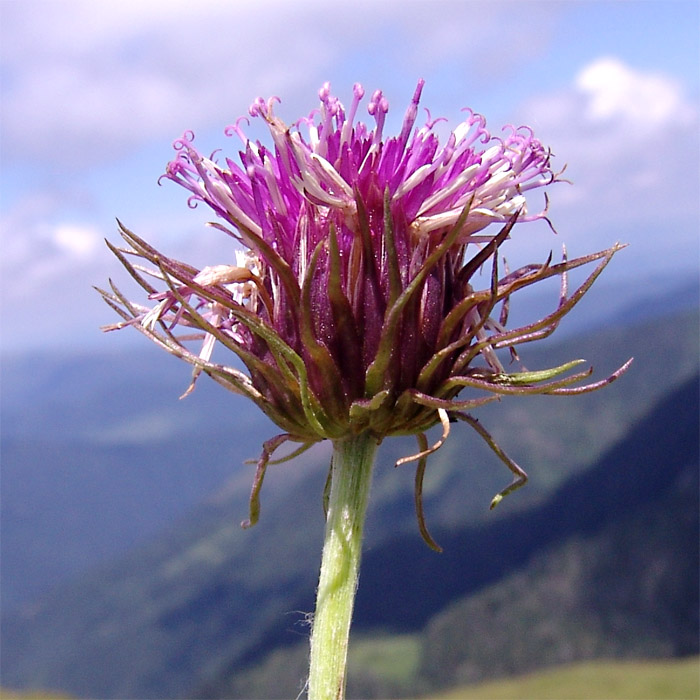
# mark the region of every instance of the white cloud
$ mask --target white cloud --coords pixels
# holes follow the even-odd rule
[[[640,238],[632,242],[637,246],[657,245],[659,256],[671,241],[687,254],[696,235],[699,179],[698,105],[686,95],[681,84],[669,76],[635,69],[614,58],[605,57],[584,66],[575,77],[570,89],[536,97],[523,107],[523,120],[534,126],[538,136],[552,147],[559,163],[570,163],[566,174],[574,183],[573,187],[560,185],[552,195],[555,224],[565,221],[566,231],[601,245],[612,242],[618,229],[626,239],[631,233]]]
[[[5,6],[2,49],[4,105],[3,146],[5,159],[42,157],[60,161],[63,168],[100,162],[146,142],[155,136],[173,138],[187,126],[207,125],[215,113],[218,125],[241,112],[260,90],[271,90],[280,79],[292,80],[288,57],[272,50],[259,59],[265,48],[254,25],[263,26],[264,13],[258,12],[257,23],[252,4],[219,2],[72,2],[21,2]],[[306,53],[299,33],[289,32],[286,43],[290,53],[303,59]],[[265,26],[265,44],[282,44],[282,21]],[[321,38],[312,41],[317,47],[325,41]]]
[[[72,223],[60,223],[53,231],[53,238],[59,249],[66,252],[69,256],[80,259],[86,259],[92,256],[101,242],[102,238],[99,231],[95,227]]]
[[[3,253],[0,259],[0,270],[3,282],[4,300],[13,303],[43,298],[50,304],[52,300],[45,297],[47,289],[59,290],[67,278],[86,274],[97,258],[105,233],[95,225],[72,219],[63,212],[61,198],[49,191],[38,191],[19,199],[0,219],[0,231],[2,231]]]
[[[112,220],[91,219],[88,211],[78,216],[65,205],[76,199],[68,191],[58,192],[43,188],[18,198],[11,207],[4,210],[0,219],[0,230],[2,234],[2,253],[0,257],[1,303],[0,308],[3,352],[16,352],[32,347],[42,348],[83,344],[87,340],[100,342],[99,326],[114,320],[113,315],[93,289],[91,285],[106,286],[109,275],[113,275],[119,265],[103,244],[104,237],[114,238]]]
[[[556,4],[531,2],[514,22],[511,2],[486,2],[385,0],[331,5],[319,2],[192,0],[29,0],[0,2],[0,32],[3,182],[10,182],[14,200],[3,205],[1,260],[5,306],[21,324],[25,305],[45,309],[46,324],[62,322],[62,311],[80,297],[81,309],[94,308],[91,327],[104,320],[104,309],[85,299],[91,283],[102,283],[117,267],[99,241],[104,233],[114,240],[114,214],[173,255],[181,254],[197,264],[226,262],[206,257],[219,243],[201,225],[205,212],[187,212],[182,196],[154,186],[168,156],[167,142],[189,127],[195,130],[202,150],[228,145],[221,137],[206,146],[209,128],[220,134],[224,125],[244,113],[255,95],[284,97],[278,112],[290,121],[311,108],[320,83],[331,78],[339,95],[347,98],[353,81],[387,89],[391,103],[390,119],[399,123],[417,77],[427,77],[426,106],[453,119],[476,91],[512,112],[509,81],[523,79],[530,58],[542,57],[552,32]],[[697,205],[697,108],[670,77],[641,71],[607,57],[583,67],[568,90],[541,96],[524,106],[522,122],[532,124],[543,141],[552,145],[561,162],[569,162],[574,188],[560,184],[552,194],[554,222],[565,236],[586,236],[582,249],[612,243],[615,225],[659,225],[682,219]],[[156,140],[160,145],[152,162],[147,147]],[[553,245],[549,232],[543,233],[543,248]]]
[[[552,23],[542,4],[532,3],[520,22],[504,26],[504,17],[510,14],[509,3],[416,2],[394,0],[348,4],[225,1],[137,0],[105,1],[65,0],[28,0],[2,4],[1,38],[3,123],[2,146],[5,160],[41,158],[48,167],[82,167],[125,155],[154,138],[175,138],[185,129],[220,128],[243,112],[257,95],[282,94],[291,115],[307,111],[313,95],[330,73],[349,77],[348,84],[378,74],[394,79],[404,70],[414,81],[420,73],[448,60],[470,64],[469,73],[459,79],[484,81],[534,53],[547,41],[542,28]],[[491,43],[495,31],[502,39],[495,56]]]
[[[632,69],[617,59],[608,57],[597,60],[580,71],[575,80],[576,89],[587,97],[586,119],[591,123],[618,121],[628,127],[633,126],[636,136],[644,135],[667,127],[671,124],[687,124],[693,117],[693,111],[686,102],[680,85],[666,76],[658,74],[646,74]]]
[[[545,11],[533,2],[525,20],[502,30],[509,4],[388,0],[329,5],[323,2],[197,0],[29,0],[1,2],[0,40],[3,182],[8,184],[1,222],[3,304],[22,317],[25,305],[64,308],[66,299],[84,298],[90,283],[101,283],[117,265],[98,242],[101,227],[114,240],[113,215],[174,255],[183,254],[196,265],[218,243],[201,224],[205,211],[187,212],[182,194],[156,189],[155,182],[170,155],[167,144],[186,128],[195,130],[202,150],[227,145],[221,138],[206,146],[208,129],[221,133],[224,126],[246,111],[254,96],[278,94],[284,98],[279,114],[291,120],[313,108],[317,89],[327,78],[337,82],[338,94],[349,96],[352,83],[360,79],[369,88],[400,89],[401,104],[393,104],[389,119],[399,122],[416,80],[425,69],[437,73],[431,84],[438,99],[459,101],[449,109],[463,106],[465,82],[481,80],[522,60],[521,28],[541,26]],[[502,36],[509,35],[495,61],[487,60],[490,38],[499,27]],[[456,94],[452,91],[454,75],[450,62],[472,66]],[[547,41],[541,32],[526,48],[529,56]],[[148,148],[153,141],[160,144],[155,164],[149,159]],[[56,311],[45,316],[48,323],[65,315]],[[173,204],[170,210],[162,204],[169,195]],[[255,139],[257,125],[253,122],[249,134]]]

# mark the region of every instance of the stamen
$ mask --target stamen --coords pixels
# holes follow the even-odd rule
[[[376,90],[372,96],[368,106],[368,112],[375,118],[376,126],[373,135],[373,146],[379,145],[382,140],[382,134],[386,116],[389,108],[388,101],[384,98],[381,90]]]
[[[407,109],[401,131],[398,138],[398,142],[403,150],[405,147],[416,119],[418,111],[418,106],[420,98],[425,83],[424,79],[420,79],[415,90],[411,103]]]
[[[363,87],[358,82],[353,87],[353,100],[346,120],[343,126],[341,134],[341,148],[350,141],[350,136],[357,111],[360,102],[364,96],[365,92]]]

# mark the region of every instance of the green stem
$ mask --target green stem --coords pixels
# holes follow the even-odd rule
[[[311,639],[310,670],[308,700],[343,700],[345,693],[347,650],[354,600],[358,579],[364,522],[375,452],[377,447],[375,440],[366,433],[348,439],[335,441],[331,469],[331,485],[316,608]]]

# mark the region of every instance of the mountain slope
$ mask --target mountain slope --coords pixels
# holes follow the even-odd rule
[[[320,499],[329,453],[322,445],[305,459],[273,469],[265,482],[261,524],[243,533],[237,525],[244,516],[247,486],[224,491],[164,536],[124,559],[56,591],[40,603],[3,620],[3,681],[9,684],[62,688],[87,697],[181,697],[264,655],[270,649],[307,633],[294,624],[312,605],[323,525]],[[382,622],[390,626],[418,628],[443,606],[522,567],[539,547],[555,544],[547,524],[532,520],[533,535],[523,529],[517,550],[513,545],[513,519],[547,507],[547,499],[569,474],[579,472],[631,426],[652,402],[678,385],[697,366],[696,314],[632,329],[618,328],[550,350],[550,365],[563,353],[602,358],[602,372],[625,359],[631,344],[637,356],[634,371],[606,391],[566,402],[565,412],[559,399],[507,402],[479,416],[523,464],[532,464],[532,483],[491,512],[486,509],[492,495],[507,483],[508,473],[468,431],[456,431],[430,464],[426,480],[426,507],[433,532],[447,550],[441,558],[425,548],[417,534],[412,507],[412,469],[392,469],[393,459],[414,449],[413,441],[397,440],[382,446],[374,487],[358,608],[358,629]],[[646,487],[658,476],[666,488],[673,475],[662,469],[630,494],[624,477],[613,487],[621,494],[613,505],[620,511],[629,506],[627,495],[647,499]],[[365,597],[394,585],[396,579],[413,605],[400,605],[398,594],[381,605],[396,612],[394,620],[382,619],[378,603]],[[476,540],[493,544],[476,582],[469,560]],[[429,606],[421,607],[427,579],[436,589]],[[423,592],[409,591],[406,584],[418,570]],[[247,480],[253,468],[245,467],[237,481]],[[520,556],[504,562],[504,550]],[[455,585],[467,573],[467,586]],[[460,554],[463,561],[455,563],[449,558]],[[681,414],[689,408],[674,402]],[[390,574],[405,571],[403,580]],[[572,533],[579,520],[567,526]]]
[[[399,624],[397,631],[421,627],[435,609],[434,599],[448,601],[463,593],[479,589],[528,562],[535,552],[567,541],[571,536],[583,537],[599,531],[633,510],[658,502],[688,468],[696,468],[698,461],[698,379],[697,375],[662,401],[594,466],[570,479],[539,507],[511,515],[485,527],[481,525],[455,530],[434,530],[433,534],[445,550],[436,564],[434,555],[417,540],[406,535],[368,552],[363,561],[362,582],[356,603],[355,624],[381,626]],[[423,587],[406,585],[415,571],[436,573]],[[690,483],[689,492],[697,504],[697,494]]]
[[[648,661],[586,662],[500,681],[464,686],[424,700],[521,700],[525,698],[536,698],[540,700],[589,700],[593,698],[605,698],[609,700],[647,700],[654,698],[681,700],[696,700],[700,695],[699,658],[693,657],[680,660]]]
[[[698,526],[698,380],[697,376],[665,399],[593,468],[567,482],[544,504],[491,525],[439,533],[445,552],[440,557],[402,538],[367,553],[363,566],[353,632],[361,639],[374,631],[421,629],[421,657],[413,671],[411,685],[376,675],[374,670],[350,666],[348,697],[406,697],[454,685],[516,674],[552,665],[595,658],[639,658],[680,656],[698,653]],[[238,667],[215,684],[204,687],[198,697],[291,698],[299,688],[301,651],[298,645],[287,652],[275,651],[277,674],[271,675],[268,660],[243,672]]]
[[[657,498],[631,507],[621,506],[619,515],[595,532],[581,531],[555,546],[537,552],[526,567],[473,596],[458,601],[430,621],[424,636],[422,674],[434,688],[527,672],[534,668],[595,658],[656,658],[697,654],[699,650],[698,571],[698,456],[669,453],[658,466],[675,474],[667,486],[653,485]],[[646,479],[645,473],[632,477]],[[581,504],[571,503],[572,511]]]
[[[189,380],[189,368],[146,344],[120,352],[69,356],[41,355],[3,358],[2,425],[1,555],[4,565],[0,571],[3,612],[35,599],[53,586],[123,554],[169,527],[227,481],[247,492],[253,468],[240,466],[243,460],[256,457],[261,443],[277,431],[251,404],[205,379],[185,402],[176,399]],[[602,392],[568,401],[549,397],[517,398],[482,408],[477,414],[498,442],[530,472],[530,485],[490,514],[485,506],[509,476],[466,426],[457,426],[450,441],[431,459],[425,483],[425,497],[431,525],[449,527],[531,505],[577,470],[589,465],[657,399],[696,370],[698,354],[698,315],[696,311],[661,317],[634,327],[619,325],[565,341],[545,343],[545,349],[523,347],[522,358],[533,370],[583,356],[592,362],[600,378],[634,354],[635,364],[623,379]],[[411,465],[399,474],[390,469],[393,460],[416,450],[414,440],[391,440],[382,446],[372,500],[395,514],[391,524],[413,534]],[[265,487],[266,496],[279,487],[272,470]],[[383,530],[370,528],[367,535],[381,539]],[[242,508],[230,517],[241,520],[246,516]]]
[[[242,460],[257,457],[261,441],[273,433],[269,422],[251,404],[211,383],[203,382],[187,401],[178,401],[178,394],[186,387],[190,374],[187,366],[148,347],[137,359],[130,353],[58,356],[51,354],[2,359],[2,479],[0,519],[2,525],[0,584],[3,612],[31,602],[53,586],[119,556],[156,535],[221,486],[222,482],[242,476],[241,490],[248,491],[250,476],[241,467]]]

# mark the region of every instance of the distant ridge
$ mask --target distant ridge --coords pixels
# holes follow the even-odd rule
[[[432,533],[445,551],[438,557],[419,540],[409,535],[398,537],[385,546],[368,551],[363,560],[362,583],[358,592],[354,622],[357,629],[367,626],[388,628],[398,632],[416,630],[423,626],[440,605],[444,606],[457,597],[474,592],[497,580],[506,573],[525,566],[537,553],[562,543],[572,536],[585,537],[598,533],[635,511],[661,499],[689,469],[697,469],[700,440],[698,393],[700,378],[696,375],[664,399],[592,468],[570,479],[539,507],[501,519],[487,526],[470,527],[457,531],[436,530]],[[688,566],[698,561],[698,551],[690,542]],[[694,495],[697,507],[697,493],[689,483],[687,489]]]
[[[541,505],[491,523],[433,533],[446,551],[438,556],[409,534],[398,537],[365,553],[353,630],[362,638],[390,633],[420,635],[422,653],[412,681],[381,679],[355,666],[348,682],[348,698],[415,697],[418,687],[423,693],[465,683],[529,672],[557,664],[600,658],[668,658],[697,654],[700,649],[698,595],[699,468],[698,379],[696,375],[662,400],[589,470],[570,479]],[[195,694],[197,698],[251,697],[291,697],[296,690],[305,657],[301,642],[287,632],[288,651],[279,647],[268,659],[241,672],[239,664]],[[279,644],[286,637],[280,627],[257,651]],[[281,670],[270,678],[270,667]]]
[[[570,360],[572,350],[595,360],[598,375],[627,358],[631,346],[637,359],[630,374],[604,392],[568,401],[564,412],[556,397],[539,404],[506,402],[483,420],[530,470],[531,484],[489,514],[489,498],[508,479],[507,471],[463,431],[456,432],[432,462],[425,482],[430,527],[447,552],[440,556],[428,550],[417,535],[411,497],[412,471],[390,466],[407,443],[387,441],[378,463],[357,612],[357,629],[429,629],[434,617],[464,598],[496,587],[528,566],[578,538],[606,537],[607,530],[644,509],[673,508],[674,479],[684,479],[683,466],[663,462],[685,449],[697,456],[697,356],[697,312],[632,328],[617,327],[553,347],[536,361],[556,363],[562,354]],[[301,616],[290,612],[311,610],[322,528],[320,498],[328,457],[322,446],[299,464],[283,465],[268,477],[263,498],[263,516],[258,527],[244,533],[237,527],[244,514],[251,467],[238,467],[242,456],[231,432],[211,430],[205,442],[213,455],[225,453],[238,488],[225,489],[163,535],[125,557],[94,571],[3,620],[2,681],[9,685],[57,688],[88,698],[190,697],[198,688],[222,685],[227,675],[262,658],[272,649],[307,633],[294,624]],[[600,472],[596,479],[584,473],[593,463]],[[623,470],[610,455],[631,460]],[[206,422],[209,416],[197,414],[192,420]],[[251,441],[258,438],[247,428],[244,435]],[[682,385],[687,393],[671,397]],[[150,496],[156,504],[158,482]],[[148,464],[135,464],[135,475]],[[219,411],[223,401],[208,408]]]

